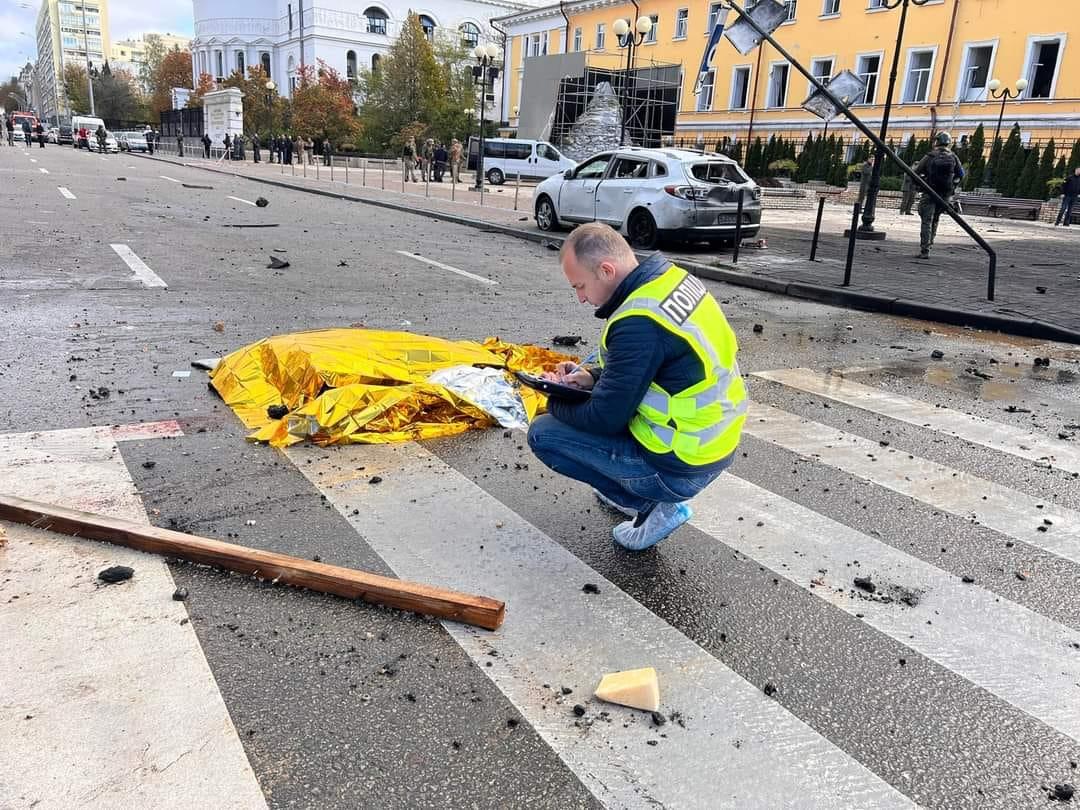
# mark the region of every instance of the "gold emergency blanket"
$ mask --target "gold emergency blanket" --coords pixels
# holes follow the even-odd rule
[[[482,344],[469,341],[453,341],[411,333],[350,328],[338,328],[274,336],[242,348],[224,357],[211,373],[211,384],[247,427],[257,430],[248,438],[280,447],[308,440],[323,445],[342,443],[383,443],[442,437],[494,425],[494,420],[479,407],[444,386],[425,381],[435,371],[456,366],[494,367],[537,374],[553,369],[557,362],[578,359],[535,346],[511,344],[490,337]],[[544,396],[524,386],[520,391],[529,420],[544,409]],[[289,411],[281,420],[269,417],[267,408],[283,404]]]

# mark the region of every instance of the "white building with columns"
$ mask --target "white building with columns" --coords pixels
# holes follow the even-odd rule
[[[362,69],[378,70],[379,62],[396,38],[410,11],[416,13],[430,37],[455,37],[471,51],[475,44],[493,42],[502,48],[502,36],[488,24],[490,20],[536,5],[542,0],[420,0],[418,5],[392,0],[235,0],[225,4],[217,0],[193,0],[195,36],[190,43],[195,84],[203,72],[220,81],[236,70],[260,63],[278,85],[281,95],[289,96],[298,79],[298,69],[303,65],[317,65],[319,59],[348,79],[357,76]],[[502,90],[498,81],[488,99],[497,120],[505,118],[501,110]]]

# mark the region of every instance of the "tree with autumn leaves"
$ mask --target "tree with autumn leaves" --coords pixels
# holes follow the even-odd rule
[[[317,68],[307,64],[298,71],[298,81],[293,93],[291,104],[291,130],[296,134],[318,141],[322,138],[329,138],[332,144],[354,143],[363,130],[353,98],[353,85],[320,59]]]

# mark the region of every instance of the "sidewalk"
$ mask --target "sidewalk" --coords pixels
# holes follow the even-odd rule
[[[808,262],[816,210],[796,209],[766,202],[760,236],[767,241],[766,249],[743,247],[737,265],[728,250],[721,253],[703,246],[671,246],[666,252],[696,274],[726,282],[841,306],[1080,344],[1080,263],[1076,255],[1080,229],[1057,229],[1045,223],[972,217],[969,221],[998,253],[995,301],[986,300],[988,256],[945,215],[929,261],[915,259],[919,246],[919,220],[888,209],[879,211],[875,225],[889,234],[884,242],[857,242],[850,287],[842,287],[847,244],[842,232],[850,226],[851,209],[826,204],[816,262]],[[335,168],[332,182],[328,167],[304,167],[217,161],[184,156],[183,164],[246,177],[254,180],[419,213],[537,241],[561,243],[562,235],[539,232],[532,220],[532,185],[488,187],[482,196],[467,185],[403,183],[399,168],[371,161],[365,170]],[[153,158],[177,162],[176,156],[157,154]]]

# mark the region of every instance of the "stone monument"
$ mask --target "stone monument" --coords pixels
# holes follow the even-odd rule
[[[206,93],[203,99],[204,115],[204,130],[211,138],[213,145],[222,146],[226,134],[232,137],[243,132],[243,94],[238,88],[228,88]]]

